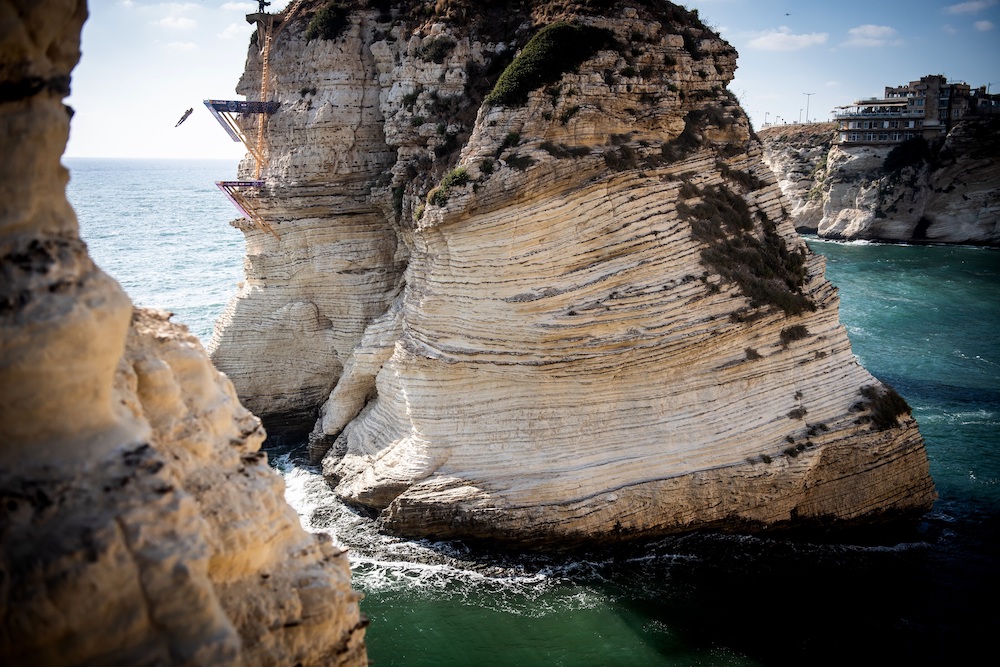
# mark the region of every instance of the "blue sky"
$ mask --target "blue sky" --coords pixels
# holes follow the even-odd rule
[[[827,120],[833,107],[861,98],[881,95],[885,85],[900,85],[928,74],[939,74],[977,86],[991,84],[991,92],[1000,92],[1000,0],[939,1],[927,0],[892,1],[878,0],[694,0],[681,4],[698,9],[702,18],[739,50],[738,71],[730,89],[737,94],[758,130],[767,121]],[[90,17],[84,27],[81,64],[74,70],[72,92],[68,102],[75,109],[67,155],[113,157],[239,158],[243,155],[242,145],[231,142],[201,103],[206,98],[239,99],[234,90],[244,65],[252,27],[244,19],[258,4],[245,0],[189,0],[169,3],[156,0],[89,0]],[[194,112],[182,126],[173,127],[184,111],[193,106]],[[271,11],[281,10],[287,1],[272,0]]]

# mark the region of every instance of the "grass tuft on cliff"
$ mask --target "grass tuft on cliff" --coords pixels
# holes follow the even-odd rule
[[[614,41],[610,31],[598,28],[559,21],[547,26],[534,35],[501,75],[492,91],[487,95],[485,102],[492,106],[520,106],[526,103],[529,93],[545,85],[558,81],[564,73],[573,70],[600,50]]]
[[[870,421],[876,430],[885,431],[895,427],[899,424],[898,417],[911,414],[911,409],[903,397],[887,384],[881,392],[873,385],[862,387],[859,391],[864,400],[858,403],[854,408],[867,410],[869,414],[860,421]]]
[[[681,196],[694,194],[702,200],[692,206],[683,201],[678,203],[676,209],[679,216],[690,223],[693,237],[708,246],[701,252],[702,263],[720,275],[725,281],[736,285],[753,307],[772,306],[779,308],[789,315],[815,310],[815,304],[801,290],[806,278],[805,251],[790,251],[773,222],[760,215],[762,229],[758,233],[745,200],[724,186],[712,186],[702,189],[687,183],[682,188]]]
[[[346,2],[330,2],[318,10],[307,26],[305,37],[308,42],[314,39],[334,40],[339,37],[347,27],[351,8]]]

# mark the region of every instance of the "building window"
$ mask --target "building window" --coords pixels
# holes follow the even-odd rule
[[[890,121],[889,126],[891,128],[898,128],[899,126],[899,121]]]

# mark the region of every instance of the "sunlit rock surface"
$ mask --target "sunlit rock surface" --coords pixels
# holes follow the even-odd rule
[[[968,118],[956,124],[943,141],[924,146],[922,156],[912,149],[910,159],[890,159],[891,146],[837,145],[835,124],[823,124],[769,127],[761,131],[765,161],[774,172],[789,204],[796,229],[830,239],[969,244],[995,246],[1000,243],[1000,117]]]
[[[86,15],[86,3],[72,0],[0,1],[0,128],[4,157],[0,165],[0,418],[4,430],[0,465],[0,665],[365,665],[364,627],[346,556],[326,539],[305,532],[283,497],[283,483],[258,449],[265,436],[259,420],[240,405],[230,381],[213,367],[198,340],[164,313],[134,309],[119,285],[91,262],[64,192],[69,173],[58,163],[67,139],[70,115],[61,102],[68,92],[70,72],[79,58],[79,34]]]
[[[246,225],[248,278],[213,335],[213,358],[232,379],[242,400],[292,438],[311,425],[310,450],[342,498],[378,513],[385,528],[404,535],[485,538],[540,547],[590,544],[708,528],[739,531],[850,526],[920,515],[935,499],[921,436],[902,402],[857,364],[838,318],[837,292],[823,277],[823,259],[812,254],[792,228],[787,205],[737,101],[725,88],[735,70],[736,52],[690,13],[666,3],[630,3],[606,15],[584,3],[412,3],[385,9],[355,10],[335,39],[304,39],[313,4],[280,35],[270,61],[270,88],[282,107],[267,120],[268,157],[257,205],[281,239]],[[538,32],[561,21],[575,27],[567,40],[545,31],[558,52],[586,53],[515,102],[487,96],[516,55],[546,49]],[[260,60],[252,49],[240,90],[252,96],[260,84]]]

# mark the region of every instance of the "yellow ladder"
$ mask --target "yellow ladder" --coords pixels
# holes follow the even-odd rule
[[[259,100],[262,102],[267,102],[269,71],[269,54],[272,40],[271,29],[271,22],[269,21],[266,31],[264,45],[262,53],[262,75],[261,88]],[[261,114],[258,119],[256,151],[251,151],[254,155],[256,161],[255,178],[259,179],[262,166],[264,159],[264,127],[267,120],[266,114]]]

